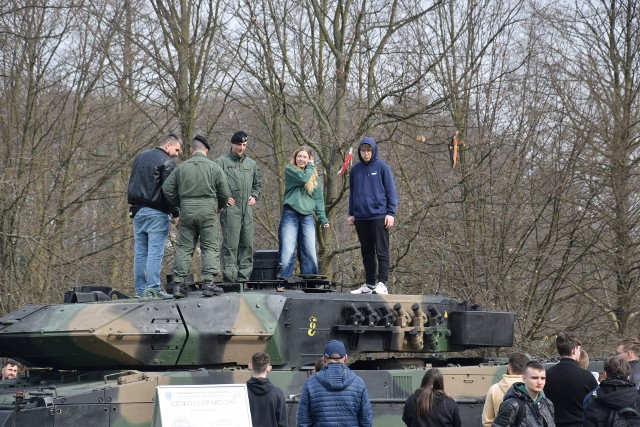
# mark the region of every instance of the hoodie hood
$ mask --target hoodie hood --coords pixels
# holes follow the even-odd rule
[[[371,159],[369,163],[371,163],[377,160],[378,154],[377,145],[375,141],[371,138],[366,136],[360,141],[358,149],[358,156],[360,161],[362,162],[363,160],[360,154],[360,147],[364,144],[369,144],[372,148],[372,155]]]
[[[633,406],[638,398],[638,391],[632,382],[620,379],[609,379],[601,382],[600,386],[594,393],[594,399],[611,408],[621,409],[621,408]]]
[[[273,389],[273,386],[268,378],[257,378],[251,377],[247,382],[247,386],[253,394],[261,396],[266,394]]]
[[[342,390],[349,386],[353,382],[356,377],[354,373],[345,365],[341,363],[329,363],[324,366],[322,370],[315,374],[318,381],[324,385],[328,390]]]
[[[519,399],[527,401],[531,403],[534,402],[526,389],[524,382],[516,382],[507,392],[504,397],[504,401],[511,397],[516,397]],[[538,395],[535,403],[540,402],[545,395],[543,390]]]
[[[522,375],[512,375],[504,374],[502,378],[498,383],[499,388],[503,394],[504,395],[511,387],[511,386],[517,382],[522,382]]]

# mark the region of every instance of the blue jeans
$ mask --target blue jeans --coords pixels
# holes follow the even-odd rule
[[[160,276],[165,245],[169,231],[170,220],[167,214],[152,208],[144,207],[138,211],[133,219],[134,239],[134,286],[136,294],[141,294],[146,288],[150,288],[160,290]]]
[[[297,247],[301,274],[318,274],[318,269],[316,247],[316,236],[314,218],[312,214],[306,215],[301,214],[285,205],[282,212],[282,216],[279,227],[279,261],[281,266],[280,277],[286,278],[292,275],[294,267],[294,260]]]

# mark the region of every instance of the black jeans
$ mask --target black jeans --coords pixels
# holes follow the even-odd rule
[[[378,219],[374,220],[355,220],[355,227],[361,246],[361,251],[365,273],[366,284],[373,286],[379,281],[386,284],[388,280],[390,266],[389,253],[389,233],[384,224],[384,219]],[[376,278],[376,269],[377,271],[377,281]]]

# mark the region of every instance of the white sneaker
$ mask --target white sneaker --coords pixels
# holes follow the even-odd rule
[[[373,290],[375,290],[365,283],[359,288],[350,292],[353,294],[369,294],[373,293]]]
[[[387,288],[385,284],[381,282],[378,282],[378,283],[373,290],[373,293],[376,294],[388,294],[388,292]]]

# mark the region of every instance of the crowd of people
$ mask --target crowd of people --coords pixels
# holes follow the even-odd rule
[[[507,372],[500,381],[491,387],[486,397],[482,418],[483,426],[505,427],[538,426],[542,427],[565,426],[614,426],[619,425],[640,426],[640,384],[638,375],[640,371],[640,342],[636,339],[626,339],[617,343],[616,355],[604,360],[604,371],[595,375],[587,369],[589,364],[588,357],[577,337],[570,333],[559,333],[556,339],[556,348],[560,357],[559,362],[546,370],[539,361],[529,361],[523,353],[515,353],[510,356],[507,367]]]
[[[603,373],[590,372],[588,357],[577,337],[570,333],[559,333],[556,339],[556,347],[561,360],[547,369],[539,360],[530,360],[524,353],[516,352],[509,356],[506,374],[488,389],[483,409],[482,422],[483,427],[626,426],[640,426],[640,384],[637,380],[640,369],[640,340],[626,339],[618,342],[615,356],[605,359]],[[316,373],[306,380],[301,391],[297,412],[297,427],[345,426],[372,427],[372,409],[365,383],[346,366],[347,354],[344,344],[336,339],[325,344],[323,358],[316,363]],[[457,402],[446,393],[445,377],[439,369],[431,368],[424,374],[420,387],[408,397],[404,405],[402,420],[407,427],[461,427],[462,423]],[[264,353],[256,353],[252,359],[253,376],[247,384],[252,417],[261,427],[287,427],[287,420],[284,414],[284,396],[282,390],[272,385],[265,375],[270,371],[269,356]],[[600,373],[600,381],[595,378]]]
[[[190,271],[192,257],[199,241],[201,256],[202,295],[209,297],[222,294],[225,290],[214,282],[221,271],[223,283],[245,282],[250,278],[253,267],[253,210],[262,192],[262,177],[257,163],[246,155],[248,134],[242,130],[232,134],[229,151],[213,161],[207,158],[212,144],[202,135],[193,136],[190,146],[191,157],[177,166],[174,159],[182,149],[182,140],[173,133],[165,137],[159,146],[138,154],[134,160],[128,186],[129,212],[133,222],[134,248],[134,282],[135,296],[140,299],[147,288],[165,297],[170,297],[159,285],[162,260],[171,222],[178,227],[178,243],[172,269],[172,291],[174,299],[187,296],[188,288],[184,282]],[[354,225],[359,238],[366,282],[352,293],[386,293],[389,274],[389,230],[394,224],[397,205],[397,197],[393,175],[388,165],[378,157],[377,144],[371,137],[364,137],[358,146],[359,161],[350,171],[349,214],[347,224]],[[330,227],[325,211],[324,197],[311,148],[303,145],[294,152],[284,170],[285,189],[279,231],[279,251],[280,277],[286,279],[294,273],[296,253],[301,274],[318,274],[315,220],[324,228]],[[221,231],[222,236],[220,248],[218,241]]]
[[[617,342],[616,355],[605,359],[603,372],[589,372],[588,358],[576,336],[570,333],[559,333],[556,339],[556,347],[561,360],[547,369],[539,360],[530,360],[524,353],[516,352],[509,356],[506,372],[487,392],[482,414],[483,427],[626,426],[640,426],[640,340],[627,339]],[[347,353],[344,344],[338,340],[331,340],[325,344],[323,356],[315,362],[315,373],[306,380],[301,389],[296,418],[298,427],[327,427],[344,426],[371,427],[373,422],[372,408],[365,382],[347,366]],[[445,379],[440,369],[431,368],[424,374],[419,388],[406,399],[401,419],[407,427],[462,427],[459,405],[446,392]],[[249,367],[253,374],[247,383],[249,407],[254,424],[263,427],[286,427],[288,423],[285,398],[282,390],[271,383],[267,375],[271,371],[270,356],[263,352],[253,354]],[[18,375],[18,363],[8,358],[2,365],[2,380],[16,380]]]

